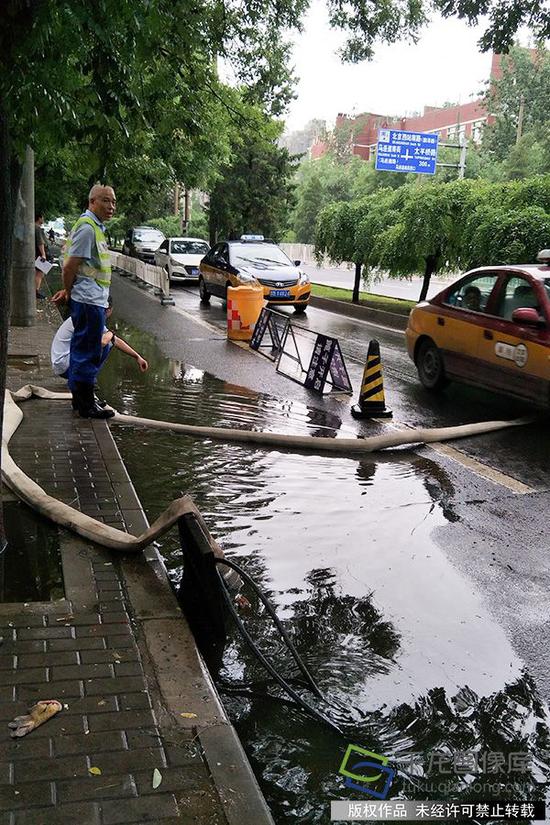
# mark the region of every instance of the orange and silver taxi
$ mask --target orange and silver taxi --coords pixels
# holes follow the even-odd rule
[[[300,261],[291,261],[283,251],[273,242],[264,240],[263,236],[244,235],[237,241],[227,241],[216,244],[200,262],[199,285],[200,299],[202,303],[208,303],[212,295],[226,299],[228,286],[236,287],[247,284],[258,283],[263,287],[264,297],[269,305],[292,306],[297,313],[303,313],[308,305],[311,289],[309,277],[300,267]]]
[[[406,335],[409,356],[414,360],[423,386],[432,390],[442,388],[448,380],[455,380],[497,391],[546,407],[550,406],[550,250],[544,250],[538,255],[539,265],[519,265],[484,267],[471,271],[430,300],[417,305],[410,314]]]

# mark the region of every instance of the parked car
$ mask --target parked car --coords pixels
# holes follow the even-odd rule
[[[550,250],[544,250],[538,255],[539,265],[519,265],[484,267],[472,270],[429,301],[420,303],[411,311],[406,332],[408,353],[416,364],[421,382],[427,389],[438,390],[449,380],[455,380],[497,391],[546,407],[550,406]]]
[[[150,263],[154,263],[154,253],[160,245],[165,239],[165,235],[159,230],[155,228],[147,226],[139,226],[129,230],[123,242],[122,250],[122,254],[137,258]]]
[[[163,241],[155,253],[155,264],[166,269],[171,281],[181,281],[189,279],[198,280],[199,276],[199,265],[201,260],[209,251],[209,244],[204,240],[196,238],[182,237],[180,238],[168,238]]]
[[[297,313],[305,313],[310,297],[311,290],[309,276],[300,269],[300,261],[291,261],[281,249],[273,242],[264,240],[263,236],[243,235],[240,240],[222,242],[215,245],[202,260],[200,264],[199,287],[201,303],[208,303],[212,294],[226,300],[228,287],[254,283],[258,283],[264,288],[264,297],[270,305],[292,306]]]

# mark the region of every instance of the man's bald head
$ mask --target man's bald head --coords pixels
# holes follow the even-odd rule
[[[89,195],[89,210],[93,212],[102,222],[108,220],[113,217],[116,207],[116,197],[112,187],[101,184],[94,184],[90,190]]]

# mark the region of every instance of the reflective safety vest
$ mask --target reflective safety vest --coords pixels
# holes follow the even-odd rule
[[[111,270],[110,255],[105,234],[97,223],[92,219],[86,216],[81,216],[76,222],[72,228],[69,238],[66,245],[65,258],[71,257],[72,236],[78,228],[84,224],[88,224],[93,228],[100,264],[98,269],[88,263],[83,261],[78,271],[77,275],[94,279],[101,287],[109,287],[111,283]]]

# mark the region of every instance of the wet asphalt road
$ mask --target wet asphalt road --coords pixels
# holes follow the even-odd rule
[[[547,529],[549,445],[546,420],[530,426],[453,442],[451,455],[442,455],[427,447],[416,449],[440,467],[440,476],[429,491],[446,514],[446,523],[436,528],[432,539],[441,547],[460,574],[475,586],[492,616],[504,630],[513,647],[535,679],[541,696],[550,701],[548,595],[550,585],[548,533]],[[210,307],[201,307],[195,286],[173,287],[176,308],[162,308],[157,300],[123,278],[115,277],[113,287],[116,313],[135,326],[155,336],[158,345],[166,355],[205,370],[226,381],[320,409],[343,431],[373,434],[388,425],[354,421],[349,414],[350,398],[318,398],[287,378],[277,375],[267,360],[227,343],[225,335],[225,305],[213,298]],[[339,339],[354,389],[356,400],[369,339],[375,336],[380,342],[384,368],[386,402],[394,411],[394,425],[430,427],[514,417],[529,412],[523,406],[505,398],[454,384],[442,396],[433,397],[420,387],[414,367],[406,355],[403,333],[377,327],[312,308],[295,321],[309,328],[334,335]],[[487,466],[505,475],[498,484],[488,479],[483,473]],[[513,492],[514,479],[527,486],[524,493]],[[426,581],[426,589],[438,588],[438,581]],[[401,540],[406,544],[410,534],[405,529]],[[472,467],[466,466],[467,459],[473,459]],[[452,593],[448,607],[452,613]]]

